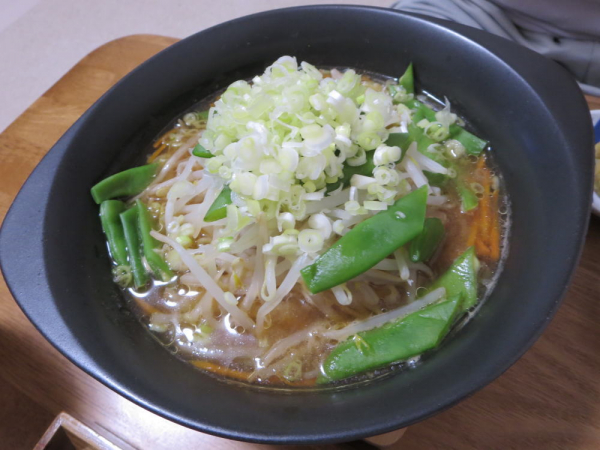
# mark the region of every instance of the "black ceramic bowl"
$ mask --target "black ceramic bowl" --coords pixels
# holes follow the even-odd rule
[[[206,432],[235,439],[276,443],[302,443],[344,441],[388,431],[414,423],[450,406],[495,379],[529,348],[555,313],[578,259],[588,219],[592,187],[592,136],[586,104],[575,82],[562,67],[510,42],[473,29],[388,10],[349,6],[325,6],[278,10],[239,19],[198,33],[167,49],[134,70],[89,109],[49,152],[23,187],[6,218],[0,238],[1,264],[7,283],[25,313],[50,342],[78,366],[125,397],[173,421]],[[319,65],[359,68],[397,77],[411,60],[417,69],[419,87],[449,98],[453,104],[494,147],[495,158],[504,175],[513,210],[509,255],[495,290],[473,320],[416,368],[355,389],[287,393],[231,385],[206,375],[181,362],[160,346],[123,306],[123,300],[111,277],[97,209],[88,192],[91,186],[106,175],[136,163],[141,147],[181,110],[232,81],[259,73],[270,63],[285,53]]]

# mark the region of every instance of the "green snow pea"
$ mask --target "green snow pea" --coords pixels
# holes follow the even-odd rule
[[[478,156],[487,147],[487,142],[469,132],[462,127],[456,124],[452,124],[449,128],[449,133],[446,139],[454,139],[460,142],[465,148],[467,154]],[[435,111],[430,108],[422,102],[413,99],[406,102],[404,104],[411,109],[415,110],[412,119],[414,124],[416,124],[423,119],[433,122],[437,120],[435,116]],[[433,139],[431,143],[435,143]]]
[[[463,307],[467,309],[475,305],[477,301],[477,274],[479,263],[475,255],[474,247],[470,247],[454,261],[448,270],[429,286],[428,290],[433,290],[442,287],[446,288],[446,294],[449,298],[460,294],[463,298]]]
[[[462,311],[461,296],[455,296],[447,300],[427,306],[422,309],[397,320],[386,324],[378,328],[359,333],[338,344],[327,357],[323,365],[324,375],[320,376],[316,382],[320,384],[335,380],[339,380],[398,361],[407,359],[437,347],[450,328],[458,314]]]
[[[146,206],[141,200],[137,200],[135,207],[137,209],[139,234],[142,242],[143,252],[147,262],[154,273],[163,281],[169,281],[174,275],[169,267],[160,254],[155,251],[159,247],[159,242],[150,235],[152,228],[152,218]]]
[[[327,184],[326,193],[333,192],[341,186],[349,187],[352,176],[356,174],[371,177],[375,168],[373,161],[374,152],[366,152],[366,162],[358,166],[352,166],[345,164],[343,168],[343,175],[334,183]],[[401,156],[400,161],[402,160],[410,142],[408,133],[390,133],[388,138],[385,143],[387,146],[398,146],[401,150]]]
[[[119,197],[131,196],[136,195],[143,191],[151,182],[156,175],[159,167],[158,163],[155,163],[137,167],[120,172],[109,177],[101,181],[92,187],[91,194],[96,203],[99,204],[103,201]]]
[[[367,152],[366,157],[366,162],[361,165],[357,166],[352,166],[345,164],[343,168],[343,174],[337,181],[333,183],[327,184],[326,189],[326,193],[333,192],[341,186],[344,188],[349,186],[352,176],[356,174],[366,176],[372,177],[375,166],[373,162],[373,156],[374,152]]]
[[[444,225],[440,219],[436,218],[425,218],[424,225],[422,232],[410,242],[409,249],[409,253],[410,259],[414,262],[420,262],[429,260],[444,239],[445,233]]]
[[[223,190],[219,194],[210,207],[207,212],[204,219],[207,222],[211,222],[225,218],[227,214],[227,206],[232,203],[231,196],[231,191],[228,186],[224,186]]]
[[[397,201],[385,211],[382,211],[358,224],[341,238],[312,264],[302,269],[301,274],[311,293],[317,293],[341,284],[368,270],[399,248],[417,236],[422,230],[425,217],[426,202],[429,187],[425,185]]]
[[[449,126],[449,139],[454,139],[460,142],[465,148],[467,154],[472,155],[479,156],[488,144],[487,142],[474,135],[458,125],[454,124]]]
[[[411,62],[407,68],[405,72],[399,79],[398,84],[404,88],[408,94],[414,94],[414,77],[413,66]]]
[[[479,201],[475,193],[470,189],[461,183],[457,183],[457,189],[459,196],[461,199],[461,211],[466,212],[472,210],[478,206]]]
[[[142,260],[142,255],[141,240],[138,225],[138,210],[135,206],[120,214],[120,218],[124,231],[124,235],[127,245],[127,250],[135,287],[138,288],[145,286],[149,281],[149,277]]]
[[[120,219],[120,214],[126,209],[123,202],[116,200],[105,200],[100,205],[100,217],[103,230],[106,236],[111,256],[118,265],[129,265],[128,259],[127,246],[124,234],[123,226]]]
[[[192,151],[192,154],[195,156],[205,158],[211,158],[215,156],[200,144],[197,144]]]

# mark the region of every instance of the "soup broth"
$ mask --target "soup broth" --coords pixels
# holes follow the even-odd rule
[[[505,252],[510,207],[489,146],[475,154],[448,130],[466,129],[465,121],[451,112],[449,102],[441,103],[425,93],[413,93],[399,80],[373,74],[356,75],[352,69],[319,70],[284,57],[251,82],[240,81],[181,115],[154,141],[148,152],[148,163],[158,163],[159,171],[149,186],[133,198],[146,205],[154,222],[155,252],[165,260],[174,275],[168,279],[157,277],[143,287],[132,287],[130,278],[117,276],[139,321],[177,356],[214,375],[251,384],[304,387],[361,381],[396,369],[415,366],[421,353],[338,376],[331,356],[349,341],[365,355],[379,351],[372,330],[393,329],[401,320],[410,325],[410,315],[450,299],[450,288],[436,287],[436,281],[472,248],[477,303],[468,304],[465,294],[454,300],[463,305],[452,317],[450,325],[462,324],[491,291]],[[431,224],[430,242],[421,247],[427,258],[415,257],[416,238],[390,251],[389,255],[342,284],[313,293],[304,268],[318,262],[344,236],[350,236],[362,221],[373,219],[424,185],[427,191],[426,224]],[[296,178],[285,185],[283,176],[272,182],[284,192],[300,185],[305,202],[255,195],[261,179],[246,175],[242,183],[255,183],[253,189],[234,185],[243,173],[284,173],[290,152],[252,162],[261,144],[267,153],[284,147],[294,152],[301,147]],[[335,158],[351,147],[341,170],[362,166],[361,157],[374,159],[372,173],[354,175],[346,184],[339,184],[344,175],[328,167],[311,175],[312,166],[302,160],[317,161],[318,151],[310,152],[328,138],[309,134],[331,129],[330,158]],[[223,111],[238,115],[237,120],[253,138],[254,146],[228,157],[229,147],[245,142],[237,134],[224,131]],[[389,102],[390,117],[386,118],[379,135],[355,135],[348,117],[366,129],[368,120],[378,121],[376,102]],[[301,72],[316,93],[295,92],[293,83],[277,92],[273,79],[287,77],[286,70]],[[414,130],[433,140],[425,148],[410,139],[403,145],[393,145],[391,134],[409,136]],[[217,202],[226,186],[231,186],[231,199],[214,220],[208,220],[212,205]],[[262,94],[253,93],[252,88],[266,84],[271,83]],[[260,95],[282,96],[274,105]],[[443,237],[434,235],[437,224],[443,226]],[[256,121],[243,119],[247,114],[264,119]],[[327,111],[331,105],[338,107],[336,115]],[[122,268],[115,263],[115,274],[122,275]],[[153,267],[144,259],[145,268],[151,273]],[[318,123],[319,130],[305,127]],[[267,129],[275,122],[280,128]],[[259,141],[266,136],[274,141]],[[345,101],[353,103],[344,110]]]

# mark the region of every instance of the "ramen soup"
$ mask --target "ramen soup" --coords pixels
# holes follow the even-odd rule
[[[426,93],[415,93],[412,64],[399,79],[360,74],[351,69],[320,70],[309,64],[284,55],[251,81],[240,80],[181,116],[154,142],[146,165],[115,174],[92,187],[113,263],[114,281],[122,286],[141,323],[175,354],[206,372],[248,383],[272,385],[307,386],[357,381],[416,364],[422,354],[438,347],[447,334],[470,317],[491,288],[504,253],[508,207],[498,172],[493,167],[489,144],[467,130],[464,121],[453,112],[447,98],[442,103]]]

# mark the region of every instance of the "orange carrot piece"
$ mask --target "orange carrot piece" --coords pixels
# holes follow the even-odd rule
[[[492,212],[490,206],[490,196],[489,187],[487,184],[484,188],[483,198],[482,196],[479,203],[480,213],[479,236],[480,240],[481,239],[487,240],[488,234],[489,236],[491,218]]]
[[[286,384],[290,386],[299,387],[308,387],[315,386],[316,384],[316,378],[310,379],[309,380],[289,381],[285,379],[278,377],[274,377],[282,381]]]
[[[168,145],[163,143],[158,149],[156,149],[148,159],[148,163],[152,163],[164,150],[167,146]]]
[[[145,315],[149,315],[160,312],[161,311],[152,305],[139,298],[135,297],[134,298],[134,299],[136,303],[143,312]]]
[[[154,142],[153,147],[155,148],[163,144],[167,137],[173,132],[177,130],[177,127],[174,127],[174,128],[168,131],[161,136]]]
[[[199,361],[191,361],[192,364],[200,368],[214,373],[220,375],[232,378],[243,381],[247,381],[250,376],[250,373],[244,372],[239,371],[227,368],[217,364],[212,363],[205,361]]]
[[[483,169],[484,167],[488,167],[485,164],[485,156],[482,155],[478,160],[477,163],[477,169]]]
[[[497,260],[500,254],[500,235],[498,219],[498,192],[491,193],[492,174],[485,164],[485,157],[481,156],[477,163],[477,174],[484,190],[483,195],[475,212],[467,243],[468,247],[474,245],[476,250],[477,256]]]
[[[247,381],[252,373],[238,371],[233,369],[230,369],[214,363],[196,360],[190,362],[197,367],[214,373],[223,376],[243,381]],[[277,376],[271,376],[268,381],[274,384],[284,384],[297,387],[308,387],[316,385],[316,379],[303,380],[292,382]]]
[[[490,257],[495,260],[498,260],[500,257],[500,233],[499,226],[500,228],[498,213],[498,191],[496,190],[492,196],[492,208],[494,216],[492,220],[492,227],[490,231]]]
[[[475,245],[475,243],[477,236],[478,231],[479,213],[479,209],[475,210],[475,211],[472,219],[468,238],[466,248],[470,247]]]
[[[488,257],[492,254],[490,250],[486,244],[482,239],[480,239],[476,241],[475,246],[477,256],[482,257]]]

